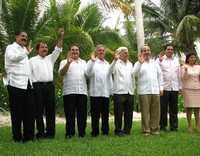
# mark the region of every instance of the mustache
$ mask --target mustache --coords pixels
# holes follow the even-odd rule
[[[28,39],[23,39],[21,40],[26,42],[27,40]]]

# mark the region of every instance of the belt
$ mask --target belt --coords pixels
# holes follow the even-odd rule
[[[33,85],[46,85],[53,84],[53,81],[48,81],[50,82],[34,82]]]

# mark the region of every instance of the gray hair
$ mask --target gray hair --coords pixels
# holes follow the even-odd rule
[[[116,52],[121,53],[123,51],[128,51],[128,48],[126,47],[119,47],[116,51]]]

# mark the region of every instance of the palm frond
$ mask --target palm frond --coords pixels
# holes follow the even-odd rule
[[[24,30],[28,33],[30,38],[32,38],[33,34],[33,29],[36,22],[38,18],[39,13],[40,11],[38,5],[39,4],[39,0],[17,0],[19,1],[14,0],[10,0],[9,2],[10,8],[11,19],[13,22],[14,31]]]
[[[104,18],[101,12],[100,11],[100,10],[96,4],[91,4],[93,5],[89,5],[84,8],[78,13],[76,17],[77,17],[76,24],[82,28],[82,30],[86,31],[86,32],[90,33],[98,31],[101,27],[105,19]]]
[[[177,40],[188,45],[193,43],[200,35],[200,18],[196,17],[198,16],[190,15],[186,15],[188,16],[185,16],[178,26],[177,28],[176,35]]]
[[[133,49],[131,50],[135,50],[137,49],[136,40],[136,31],[135,33],[134,28],[135,22],[128,20],[130,19],[125,19],[127,20],[124,22],[124,28],[126,32],[126,35],[125,36],[128,42],[129,48]]]
[[[3,29],[0,29],[2,30],[4,29],[5,31],[6,36],[5,34],[4,36],[5,38],[9,38],[7,39],[11,41],[12,40],[13,40],[14,31],[14,27],[13,22],[11,17],[12,17],[10,12],[9,5],[8,1],[6,0],[2,0],[2,8],[1,19],[1,23],[0,21],[1,26]]]
[[[125,45],[122,39],[119,35],[118,32],[117,32],[114,30],[108,29],[108,28],[106,29],[102,29],[101,31],[97,32],[96,32],[92,34],[91,35],[94,41],[95,45],[100,44],[102,44],[107,45],[105,46],[113,50],[117,49],[120,46],[118,45],[124,46],[125,46]]]

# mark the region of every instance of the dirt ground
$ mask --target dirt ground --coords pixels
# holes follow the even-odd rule
[[[11,125],[10,118],[10,114],[8,113],[1,113],[0,111],[0,127],[6,126],[10,126]],[[141,114],[136,112],[133,112],[133,120],[136,121],[140,120],[141,118]],[[65,118],[60,117],[56,117],[56,123],[65,123]],[[178,116],[181,117],[179,118],[186,117],[185,113],[179,113]],[[110,116],[109,120],[112,121],[114,120],[114,116]],[[90,117],[88,117],[87,122],[90,122],[91,121]]]

